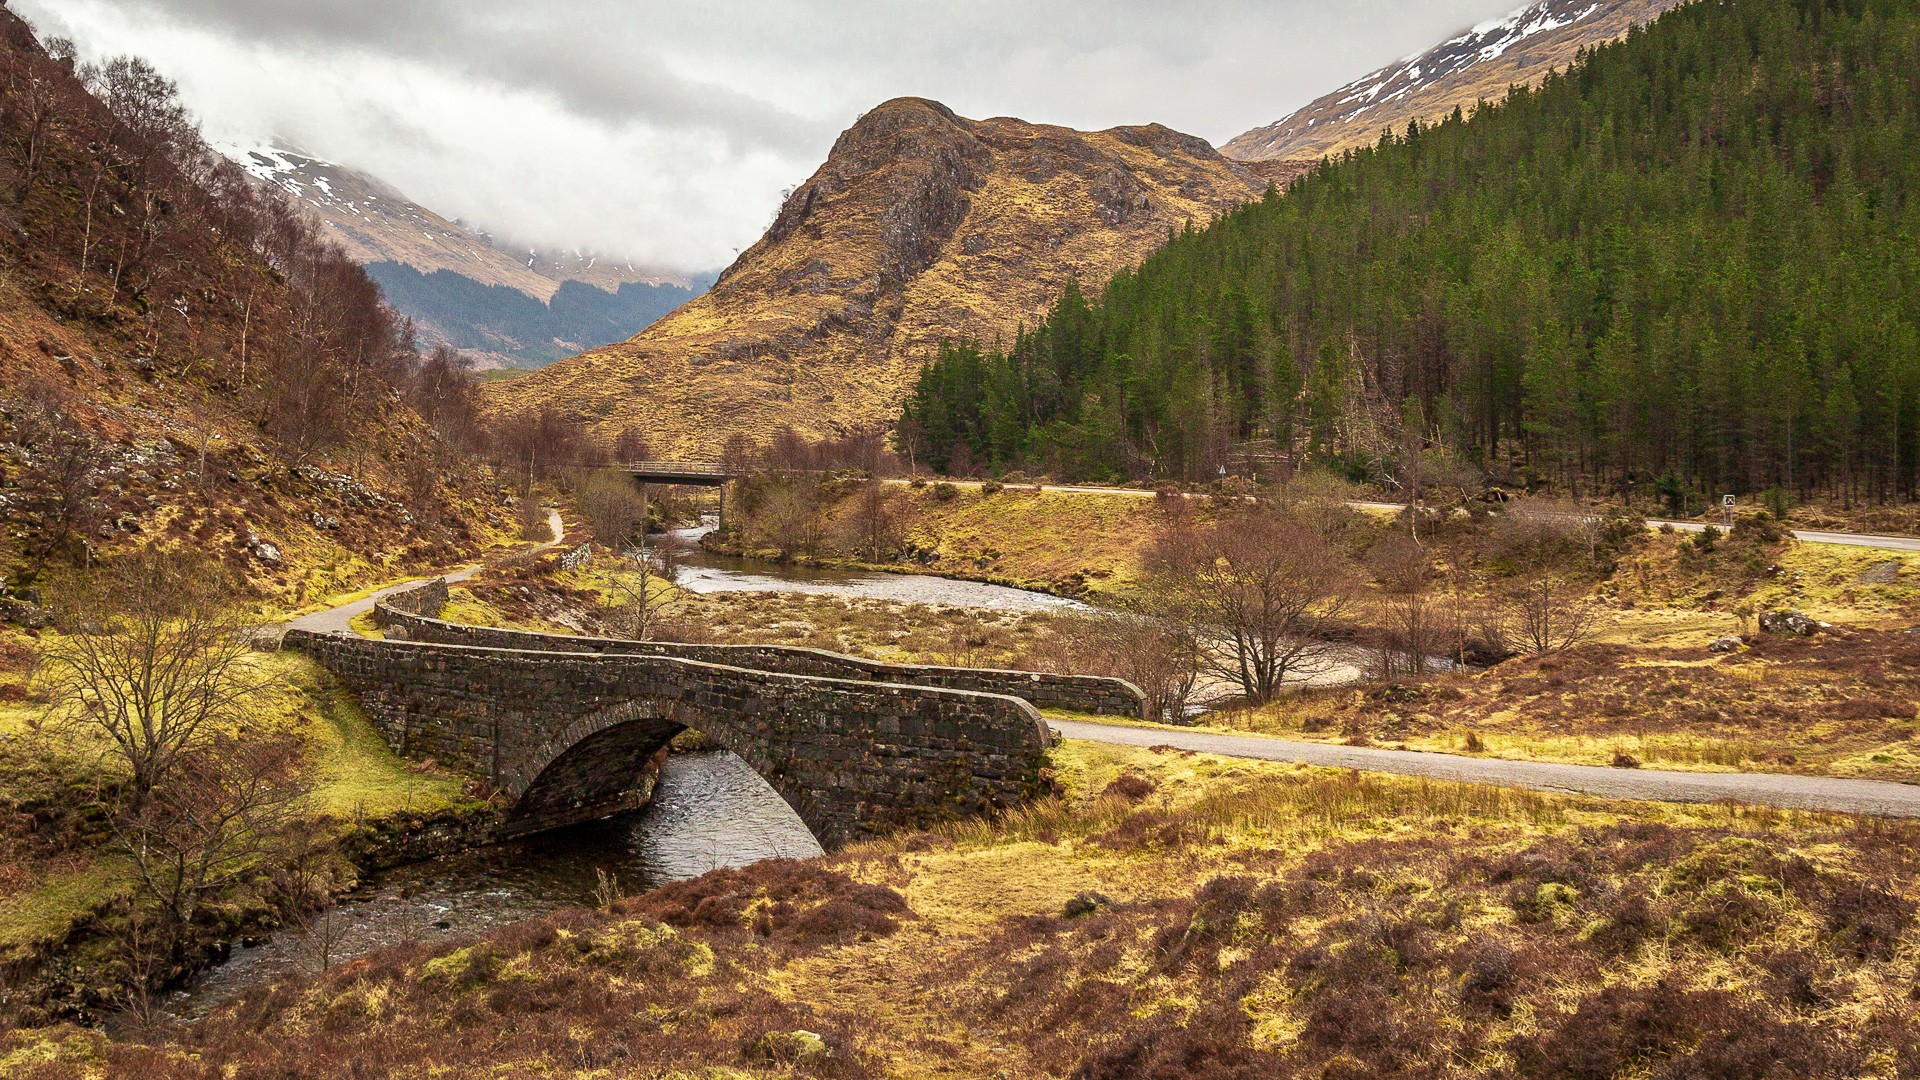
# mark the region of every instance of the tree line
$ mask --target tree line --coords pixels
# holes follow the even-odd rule
[[[1686,5],[1620,41],[1585,52],[1569,70],[1428,127],[1412,123],[1200,228],[1189,226],[1135,271],[1119,273],[1096,300],[1070,284],[1044,321],[1002,344],[950,343],[927,365],[906,404],[895,440],[902,455],[945,472],[1022,469],[1084,479],[1201,479],[1228,470],[1325,462],[1353,477],[1405,485],[1411,464],[1436,451],[1495,474],[1576,493],[1824,492],[1845,499],[1913,497],[1920,480],[1920,253],[1914,194],[1920,187],[1920,11],[1912,0],[1757,0]]]

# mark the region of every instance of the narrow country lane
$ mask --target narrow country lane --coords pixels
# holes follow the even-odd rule
[[[1223,756],[1294,762],[1454,781],[1623,799],[1675,802],[1708,802],[1725,799],[1797,810],[1838,812],[1895,817],[1920,817],[1920,786],[1875,781],[1772,774],[1681,772],[1518,761],[1292,741],[1257,737],[1048,719],[1049,724],[1067,738],[1136,746],[1164,745]]]
[[[351,632],[350,623],[353,618],[370,611],[378,601],[389,595],[416,586],[419,578],[384,588],[362,599],[302,616],[283,624],[283,629],[296,629],[322,633],[346,634]],[[558,545],[564,538],[564,525],[558,510],[550,510],[548,519],[554,538],[527,549],[529,553],[544,551]],[[475,564],[444,576],[450,584],[468,580],[481,569],[481,564]]]

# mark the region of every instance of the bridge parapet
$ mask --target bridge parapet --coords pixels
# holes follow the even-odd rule
[[[1145,695],[1129,681],[1105,677],[889,663],[820,650],[789,646],[665,643],[556,635],[452,623],[430,617],[420,606],[376,612],[380,625],[401,627],[409,640],[510,649],[615,655],[655,655],[804,676],[896,683],[1013,696],[1038,706],[1086,713],[1141,718],[1144,714]]]
[[[743,757],[783,796],[825,845],[836,846],[891,829],[1013,806],[1045,790],[1041,770],[1050,736],[1033,705],[1017,698],[953,689],[789,674],[706,663],[675,656],[526,650],[361,638],[292,630],[284,643],[310,653],[354,692],[390,743],[405,754],[428,755],[491,780],[515,801],[508,832],[528,832],[595,818],[621,809],[641,765],[678,731],[691,727]]]

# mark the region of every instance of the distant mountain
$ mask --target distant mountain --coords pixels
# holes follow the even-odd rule
[[[1477,26],[1413,58],[1385,67],[1330,93],[1274,123],[1244,133],[1220,147],[1225,156],[1243,161],[1314,160],[1346,149],[1376,143],[1384,127],[1402,134],[1411,119],[1425,123],[1445,118],[1456,106],[1468,112],[1481,99],[1498,102],[1514,84],[1537,85],[1549,69],[1565,69],[1582,49],[1624,36],[1632,26],[1648,24],[1682,0],[1541,0],[1500,19]]]
[[[445,268],[426,273],[396,261],[366,263],[367,274],[383,288],[389,303],[415,319],[416,333],[424,340],[445,343],[470,355],[511,360],[503,366],[536,367],[609,343],[625,340],[712,285],[713,275],[698,275],[684,285],[625,282],[612,291],[574,279],[562,281],[545,303],[507,285],[489,285]]]
[[[593,425],[640,426],[658,449],[675,453],[714,453],[732,433],[765,438],[787,424],[812,437],[893,424],[907,387],[943,340],[1009,338],[1041,317],[1069,278],[1096,289],[1165,243],[1173,230],[1206,225],[1214,216],[1261,195],[1268,180],[1220,155],[1202,139],[1154,125],[1085,132],[1005,118],[966,120],[933,101],[904,97],[878,105],[839,137],[826,162],[788,197],[766,234],[725,271],[711,290],[632,338],[485,388],[490,409],[510,413],[550,406]]]
[[[288,194],[383,287],[395,309],[412,318],[422,341],[452,345],[490,365],[535,367],[589,348],[625,339],[700,292],[711,282],[592,252],[515,245],[435,213],[375,177],[284,145],[220,144],[216,148],[258,180]]]

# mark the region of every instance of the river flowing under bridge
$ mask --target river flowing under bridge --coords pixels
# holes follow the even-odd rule
[[[524,833],[586,821],[630,808],[636,780],[646,762],[680,731],[691,728],[743,758],[788,802],[825,845],[834,847],[893,829],[1011,807],[1047,790],[1041,771],[1051,736],[1035,704],[1138,717],[1143,703],[1138,688],[1116,679],[882,663],[810,649],[769,646],[687,645],[548,635],[461,625],[434,619],[446,585],[439,581],[379,605],[376,617],[398,641],[293,629],[284,642],[311,654],[352,690],[396,751],[430,757],[488,780],[511,802],[505,832]]]

